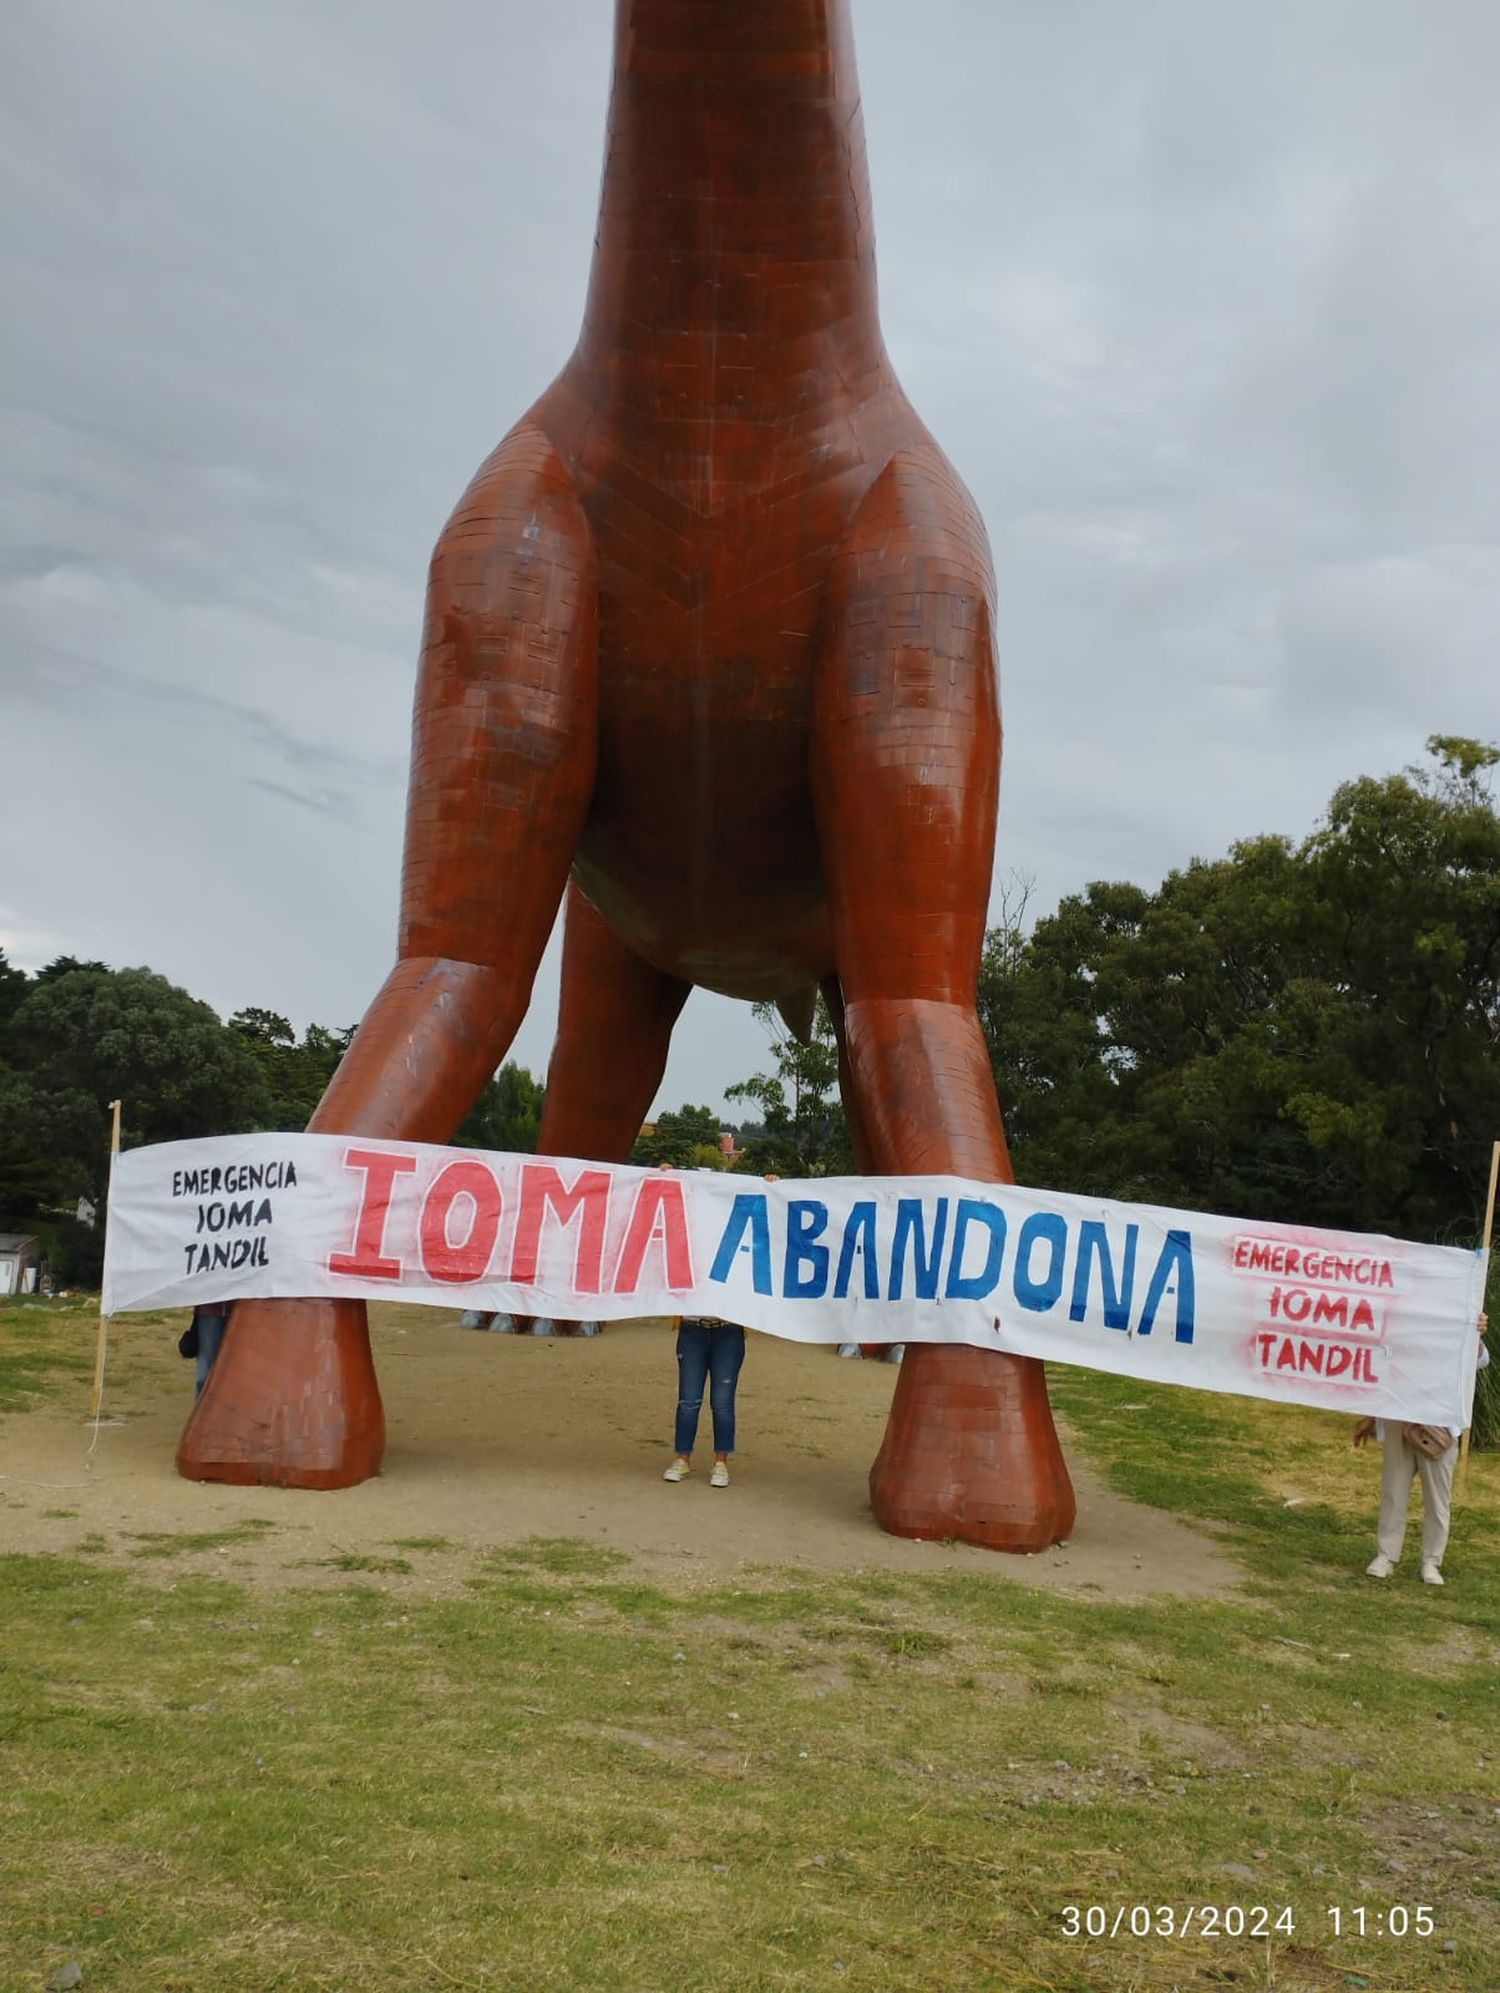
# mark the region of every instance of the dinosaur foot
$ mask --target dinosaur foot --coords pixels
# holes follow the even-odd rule
[[[536,1318],[517,1315],[512,1318],[515,1333],[537,1336],[591,1337],[601,1333],[601,1325],[596,1321],[573,1320],[556,1318]]]
[[[384,1415],[371,1356],[364,1302],[271,1300],[236,1303],[218,1360],[185,1430],[176,1456],[179,1473],[192,1480],[319,1489],[350,1487],[378,1472],[384,1448]]]
[[[1075,1521],[1075,1497],[1051,1416],[1041,1362],[957,1344],[908,1345],[899,1373],[883,1446],[870,1472],[871,1499],[878,1525],[892,1534],[927,1539],[956,1539],[997,1550],[1033,1553],[1067,1537]]]

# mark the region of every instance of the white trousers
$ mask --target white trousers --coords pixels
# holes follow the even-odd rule
[[[1420,1476],[1423,1494],[1422,1561],[1441,1565],[1449,1535],[1451,1487],[1459,1448],[1456,1441],[1440,1459],[1429,1459],[1410,1444],[1399,1421],[1384,1421],[1383,1468],[1377,1547],[1393,1564],[1400,1560],[1405,1536],[1409,1496],[1414,1476]]]

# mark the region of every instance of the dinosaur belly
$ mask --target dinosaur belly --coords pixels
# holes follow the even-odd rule
[[[617,862],[596,866],[582,849],[573,867],[575,881],[637,954],[657,967],[695,985],[750,1002],[793,996],[831,973],[834,959],[825,901],[812,892],[799,899],[782,891],[772,901],[763,893],[723,902],[718,919],[699,922],[684,917],[682,904],[663,893],[658,875],[643,882]]]
[[[573,870],[584,891],[628,943],[652,963],[689,981],[744,999],[772,998],[804,987],[832,968],[832,947],[808,776],[811,658],[774,653],[657,659],[658,668],[617,673],[602,655],[599,765],[594,802]]]

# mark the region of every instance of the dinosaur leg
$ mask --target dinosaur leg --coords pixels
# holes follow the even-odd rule
[[[567,898],[559,1026],[549,1069],[538,1143],[539,1152],[610,1162],[626,1161],[663,1076],[672,1031],[691,986],[650,966],[630,950],[578,889],[571,887]]]
[[[857,1171],[864,1176],[877,1173],[864,1123],[863,1111],[850,1069],[843,993],[836,976],[823,980],[822,991],[836,1039],[838,1054],[839,1088]],[[849,1359],[867,1358],[899,1361],[904,1346],[897,1344],[847,1342],[838,1345],[838,1356]]]
[[[446,1141],[502,1057],[526,1011],[535,970],[555,917],[593,786],[597,735],[595,563],[589,529],[567,471],[544,436],[523,422],[484,465],[441,537],[433,560],[413,735],[399,956],[313,1118],[312,1130],[429,1142]],[[349,1486],[377,1471],[384,1446],[384,1420],[361,1302],[270,1300],[237,1304],[222,1353],[178,1447],[178,1469],[191,1479],[314,1487]]]
[[[948,1173],[1001,1182],[1013,1176],[974,1000],[992,863],[1000,746],[987,561],[977,515],[938,452],[925,445],[895,458],[870,492],[830,571],[815,716],[813,778],[845,1015],[848,1064],[876,1168],[888,1174]],[[963,1540],[1011,1551],[1034,1551],[1066,1536],[1074,1517],[1074,1496],[1054,1428],[1040,1362],[958,1345],[907,1345],[884,1442],[870,1475],[876,1520],[894,1534]]]
[[[628,948],[575,885],[567,896],[559,1026],[549,1068],[538,1142],[539,1153],[607,1162],[626,1161],[661,1081],[673,1029],[691,986],[650,966]],[[559,1321],[554,1325],[561,1334],[575,1332],[577,1324]],[[528,1326],[526,1317],[515,1318],[518,1329]]]
[[[856,1170],[864,1176],[877,1172],[865,1123],[863,1109],[850,1067],[843,991],[836,976],[826,978],[821,987],[837,1045],[839,1090],[849,1132]]]

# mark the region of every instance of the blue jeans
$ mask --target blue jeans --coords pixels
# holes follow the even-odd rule
[[[227,1314],[199,1313],[194,1317],[198,1338],[195,1397],[200,1396],[218,1356],[227,1324]]]
[[[730,1453],[734,1449],[736,1387],[745,1352],[745,1330],[738,1324],[685,1319],[678,1330],[679,1395],[675,1427],[675,1450],[681,1456],[692,1454],[706,1381],[709,1385],[715,1452]]]

